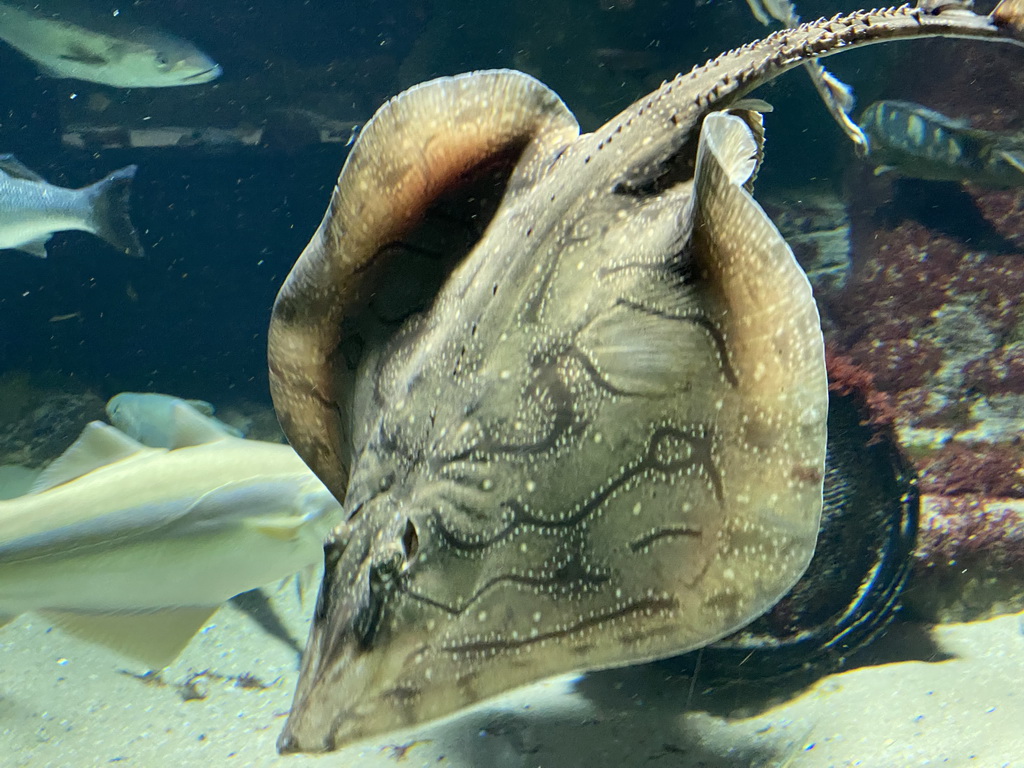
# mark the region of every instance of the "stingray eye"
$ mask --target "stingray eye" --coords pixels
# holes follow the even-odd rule
[[[402,543],[405,554],[405,558],[407,562],[412,560],[418,552],[419,540],[417,531],[415,526],[411,520],[407,520],[406,527],[402,537]]]

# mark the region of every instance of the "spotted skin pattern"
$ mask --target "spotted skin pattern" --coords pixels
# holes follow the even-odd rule
[[[760,116],[738,100],[751,89],[810,58],[864,43],[927,35],[1006,36],[990,20],[945,6],[857,13],[781,32],[713,60],[642,99],[593,134],[580,135],[574,117],[551,90],[521,72],[493,71],[431,81],[393,98],[367,124],[346,163],[323,221],[281,290],[270,327],[270,372],[275,405],[291,443],[344,504],[346,519],[326,542],[324,577],[292,711],[278,745],[282,752],[330,750],[390,730],[438,718],[508,689],[555,674],[636,663],[699,647],[740,627],[770,607],[797,580],[812,555],[821,507],[827,392],[821,330],[810,287],[785,242],[749,193],[764,144]],[[492,172],[500,180],[487,213],[466,213],[487,195],[464,196],[454,207],[473,234],[462,251],[424,235],[425,224],[438,219],[438,201]]]

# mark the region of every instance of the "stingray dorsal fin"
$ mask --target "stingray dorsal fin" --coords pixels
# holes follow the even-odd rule
[[[103,466],[122,460],[140,452],[151,450],[114,427],[99,421],[93,421],[86,425],[79,437],[64,453],[43,470],[28,493],[33,494],[42,492],[76,479]]]
[[[46,183],[45,179],[37,173],[26,166],[12,154],[0,154],[0,170],[15,178],[31,181]]]

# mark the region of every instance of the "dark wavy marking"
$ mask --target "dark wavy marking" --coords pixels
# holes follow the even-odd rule
[[[492,651],[507,651],[532,645],[548,640],[565,637],[622,618],[649,610],[654,611],[676,608],[676,600],[669,598],[646,598],[632,603],[621,608],[606,612],[600,615],[581,619],[574,624],[564,629],[541,633],[530,637],[513,640],[498,639],[477,641],[458,645],[448,645],[443,647],[444,651],[458,653],[488,653]]]
[[[599,388],[610,394],[618,396],[636,396],[635,393],[620,389],[607,381],[595,367],[591,361],[586,355],[579,351],[575,351],[573,356],[581,365],[594,384]]]
[[[560,585],[573,586],[581,585],[600,586],[610,581],[610,576],[601,574],[594,574],[584,571],[579,574],[574,574],[572,578],[566,578],[566,573],[560,569],[550,577],[545,579],[513,575],[502,575],[493,577],[484,584],[459,607],[446,604],[422,594],[403,589],[402,592],[408,597],[444,611],[454,616],[458,616],[467,610],[479,599],[497,585],[505,583],[520,584],[533,587],[540,587]]]
[[[699,538],[703,535],[701,530],[682,526],[677,527],[669,527],[661,528],[645,536],[630,543],[629,547],[632,552],[637,552],[648,546],[652,543],[661,539],[681,537],[694,538]]]
[[[616,303],[621,306],[656,317],[692,324],[705,331],[711,339],[715,347],[719,360],[720,367],[727,381],[733,386],[738,386],[738,377],[729,360],[726,343],[719,329],[708,319],[702,315],[696,313],[682,314],[663,311],[626,299],[619,299]]]
[[[561,359],[559,354],[546,360],[531,362],[536,371],[527,393],[539,402],[544,401],[539,394],[545,390],[552,416],[546,420],[551,425],[542,439],[531,443],[500,443],[489,441],[480,445],[480,449],[491,455],[510,454],[523,455],[544,453],[555,449],[559,440],[572,434],[573,430],[581,431],[585,424],[578,416],[573,406],[573,397],[565,383],[557,373],[556,364]]]
[[[724,490],[721,478],[716,469],[711,454],[711,440],[707,437],[697,438],[677,428],[667,426],[659,428],[653,433],[644,466],[655,468],[666,473],[677,472],[698,465],[704,468],[714,488],[716,499],[721,503],[724,499]],[[693,450],[693,458],[666,463],[654,460],[653,455],[659,442],[665,439],[674,439],[682,441],[690,445]]]
[[[719,502],[723,497],[722,481],[715,468],[711,456],[710,440],[706,438],[697,439],[681,430],[670,427],[661,427],[652,434],[646,456],[625,471],[599,493],[582,505],[576,513],[563,519],[549,520],[529,513],[517,502],[508,499],[501,506],[511,510],[513,514],[512,520],[502,529],[489,538],[473,541],[464,538],[446,524],[440,512],[435,511],[430,519],[438,533],[447,545],[457,550],[470,551],[479,551],[499,543],[510,536],[518,525],[529,525],[548,530],[573,527],[589,516],[619,489],[645,470],[653,468],[668,474],[684,470],[693,466],[702,466],[707,473]],[[677,439],[685,442],[693,448],[693,456],[673,462],[660,462],[655,460],[654,455],[659,443],[666,438]]]

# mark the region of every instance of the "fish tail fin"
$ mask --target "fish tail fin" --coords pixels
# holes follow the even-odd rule
[[[85,192],[89,198],[92,211],[90,224],[94,233],[127,255],[134,257],[143,257],[144,251],[129,215],[129,199],[132,181],[137,170],[137,165],[129,165],[110,174],[106,177],[85,188]]]

